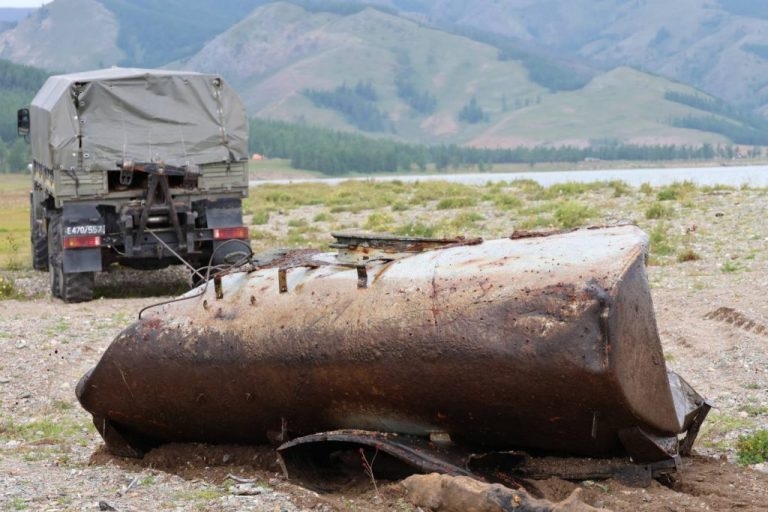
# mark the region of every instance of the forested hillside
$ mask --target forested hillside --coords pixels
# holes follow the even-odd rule
[[[745,107],[768,109],[768,4],[763,0],[650,0],[621,1],[611,0],[536,0],[478,0],[470,2],[463,0],[370,0],[374,2],[396,7],[406,14],[448,30],[457,28],[478,30],[503,35],[534,49],[546,50],[559,57],[583,59],[598,67],[631,66],[650,71],[687,83],[732,103]]]
[[[586,160],[672,161],[709,160],[714,158],[731,159],[740,151],[735,146],[706,144],[693,146],[669,144],[641,145],[620,143],[614,140],[605,140],[583,148],[571,146],[540,146],[491,149],[450,145],[427,145],[406,144],[384,139],[378,139],[321,128],[254,118],[250,124],[249,146],[251,150],[270,158],[288,158],[294,168],[316,170],[331,175],[358,173],[369,174],[404,171],[424,172],[428,167],[439,172],[474,167],[479,171],[491,171],[496,164],[528,164],[532,166],[538,163],[553,162],[577,163]],[[760,148],[753,148],[746,157],[763,156]]]
[[[28,161],[28,145],[17,136],[16,119],[16,113],[19,108],[28,105],[34,95],[44,82],[48,74],[41,70],[26,66],[19,65],[0,59],[0,112],[0,170],[7,171],[16,171],[26,168]]]
[[[116,45],[123,51],[125,56],[118,64],[123,66],[142,67],[159,67],[170,62],[193,54],[199,51],[205,41],[210,39],[228,28],[253,9],[267,2],[255,0],[218,0],[212,3],[208,0],[98,0],[120,20]]]
[[[432,145],[449,144],[495,147],[550,145],[590,146],[592,141],[612,138],[626,144],[722,144],[730,142],[722,132],[704,132],[673,123],[673,119],[698,115],[694,107],[665,99],[666,92],[696,95],[695,89],[629,68],[601,71],[576,62],[565,63],[544,54],[516,46],[508,39],[476,31],[463,35],[437,30],[386,11],[348,6],[346,11],[333,6],[307,9],[289,2],[266,4],[205,45],[194,57],[177,62],[174,66],[223,74],[239,91],[253,116],[349,131],[358,131],[411,143]]]

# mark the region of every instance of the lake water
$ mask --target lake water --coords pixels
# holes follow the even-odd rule
[[[335,184],[352,179],[357,180],[384,181],[398,180],[404,182],[439,180],[472,185],[483,185],[489,182],[508,181],[523,179],[533,180],[544,186],[568,182],[588,182],[621,180],[632,186],[639,186],[645,183],[655,186],[662,186],[677,182],[688,181],[701,185],[727,185],[735,187],[746,185],[756,188],[768,188],[768,166],[737,166],[731,167],[721,166],[717,167],[655,168],[635,169],[554,171],[499,173],[485,173],[378,176],[355,178],[337,178],[278,180],[252,180],[249,185],[254,186],[267,183],[276,184],[311,182]]]

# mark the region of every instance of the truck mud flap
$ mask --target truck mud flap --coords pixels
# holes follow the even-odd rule
[[[102,236],[106,234],[104,220],[95,205],[84,203],[68,203],[63,206],[61,220],[62,238],[73,236]],[[62,251],[64,273],[100,272],[102,268],[101,247],[80,248]]]

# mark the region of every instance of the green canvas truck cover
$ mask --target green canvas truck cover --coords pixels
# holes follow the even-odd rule
[[[50,169],[98,171],[116,169],[116,163],[126,160],[137,162],[160,161],[170,165],[195,165],[247,159],[248,120],[246,110],[235,92],[219,76],[190,72],[125,68],[112,68],[103,70],[51,76],[33,99],[30,110],[33,155],[37,162]]]

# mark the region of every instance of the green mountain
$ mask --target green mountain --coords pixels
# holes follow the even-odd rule
[[[768,44],[761,43],[768,14],[755,1],[682,0],[674,5],[656,0],[537,0],[381,0],[375,8],[352,1],[292,0],[286,3],[257,0],[166,0],[54,0],[0,34],[0,58],[55,71],[73,71],[114,65],[177,67],[222,74],[239,91],[253,116],[319,126],[422,144],[466,144],[489,147],[548,144],[581,146],[617,142],[636,144],[768,143],[763,119],[664,76],[689,76],[700,89],[718,93],[718,83],[728,83],[740,105],[760,105],[763,87],[758,76]],[[755,32],[734,33],[736,20]],[[718,40],[724,51],[705,55],[715,44]],[[744,54],[756,64],[740,66]]]
[[[499,60],[499,48],[474,40],[431,28],[417,22],[371,8],[345,15],[328,12],[311,12],[290,3],[274,3],[262,7],[203,47],[199,53],[173,66],[223,73],[239,91],[253,116],[363,132],[427,144],[450,143],[498,147],[547,143],[587,145],[594,141],[611,139],[644,144],[727,142],[724,136],[673,126],[671,119],[696,114],[695,108],[665,99],[667,91],[696,94],[692,88],[625,67],[597,74],[584,86],[576,90],[556,92],[531,79],[529,67],[520,60]],[[476,119],[462,118],[461,111],[473,104],[480,114]],[[414,98],[434,99],[432,109],[420,109]],[[373,93],[356,98],[355,89],[368,87]],[[318,101],[318,92],[325,93],[325,101]]]
[[[117,35],[120,24],[115,15],[96,0],[55,0],[38,9],[18,23],[15,28],[0,33],[0,57],[21,64],[56,71],[75,71],[115,65],[126,55],[116,44]]]
[[[396,7],[413,17],[446,29],[469,28],[511,37],[523,44],[546,49],[563,58],[581,58],[603,67],[630,66],[649,71],[689,84],[740,106],[768,110],[768,4],[763,0],[584,0],[477,0],[470,2],[463,0],[372,0],[373,2]]]

